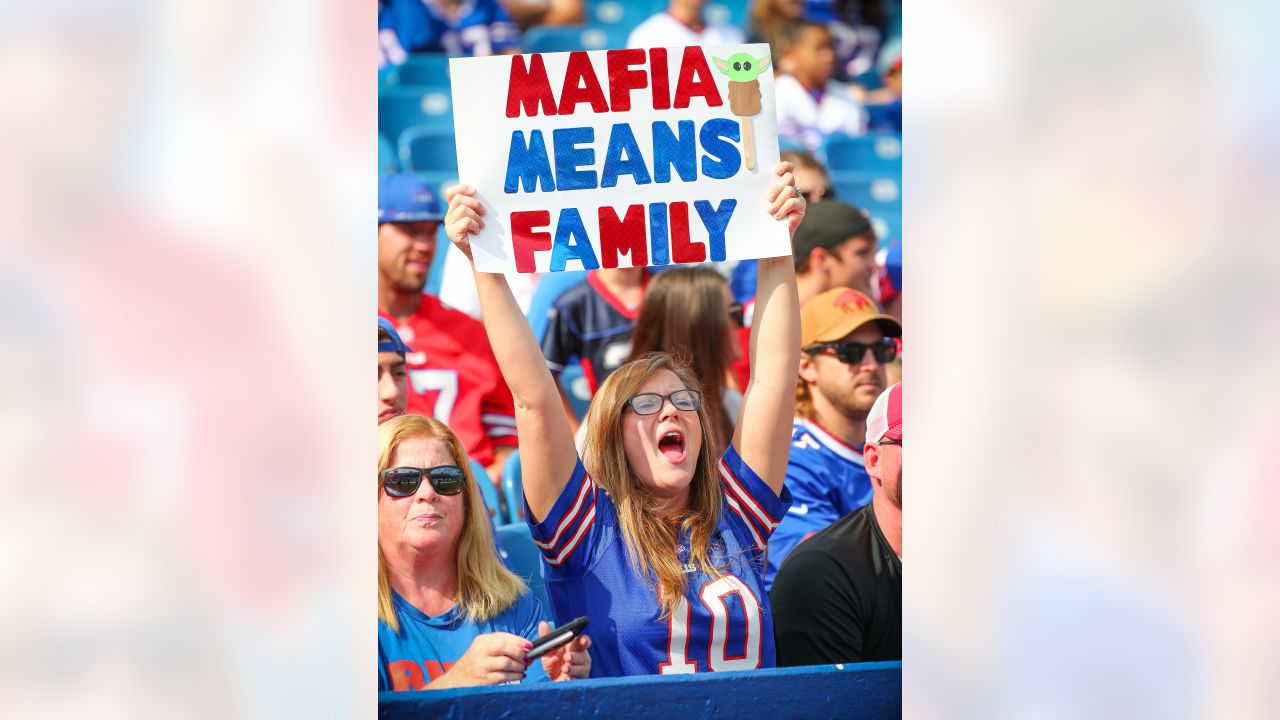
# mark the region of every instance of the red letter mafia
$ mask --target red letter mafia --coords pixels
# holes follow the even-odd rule
[[[586,104],[596,113],[628,111],[632,109],[631,92],[651,86],[652,109],[688,108],[693,97],[702,97],[709,107],[722,107],[723,102],[703,53],[699,47],[691,46],[684,50],[673,96],[669,87],[666,49],[655,48],[648,51],[647,73],[645,67],[646,51],[641,49],[609,50],[606,55],[608,93],[604,90],[587,53],[582,51],[571,52],[557,101],[541,54],[530,55],[527,65],[525,56],[512,55],[506,109],[506,117],[573,114],[579,104]]]

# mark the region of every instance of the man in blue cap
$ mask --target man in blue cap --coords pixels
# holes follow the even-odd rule
[[[401,339],[394,326],[388,319],[378,317],[378,360],[379,424],[405,413],[408,396],[406,354],[412,350]]]
[[[405,354],[408,371],[408,412],[434,417],[449,425],[461,438],[470,456],[488,469],[492,481],[499,482],[505,457],[517,446],[513,400],[494,359],[483,325],[464,313],[445,306],[437,297],[422,293],[438,247],[436,233],[444,214],[436,192],[418,177],[410,174],[393,174],[382,177],[379,182],[378,289],[379,315],[390,321],[401,340],[414,348]]]

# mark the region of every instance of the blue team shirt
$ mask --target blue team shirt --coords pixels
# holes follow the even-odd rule
[[[842,517],[871,501],[872,493],[871,482],[863,464],[862,446],[852,447],[833,437],[814,422],[797,417],[793,424],[793,432],[785,483],[794,500],[770,541],[765,588],[771,588],[772,582],[788,553],[806,537],[827,527]]]
[[[386,0],[379,9],[379,27],[394,30],[403,48],[410,52],[442,52],[452,56],[485,56],[519,47],[519,30],[498,0],[470,0],[463,3],[456,16],[451,19],[436,0]]]
[[[725,499],[712,540],[711,562],[726,569],[724,575],[714,578],[688,565],[688,537],[680,537],[680,558],[690,576],[685,596],[673,604],[669,618],[661,619],[654,574],[640,578],[628,559],[615,507],[607,493],[588,476],[580,460],[544,522],[534,524],[526,502],[526,516],[541,552],[544,578],[557,625],[582,615],[589,617],[593,677],[737,670],[776,666],[773,627],[768,596],[763,584],[763,556],[771,534],[792,500],[785,486],[779,498],[730,445],[717,468]]]
[[[415,608],[392,590],[393,600],[401,631],[395,634],[383,621],[378,621],[378,691],[397,691],[420,690],[452,667],[463,655],[477,636],[494,632],[506,632],[533,640],[537,638],[539,620],[544,619],[541,604],[529,592],[522,596],[508,609],[489,621],[478,623],[467,621],[457,606],[439,616],[430,616]],[[540,660],[528,666],[525,682],[548,680]]]

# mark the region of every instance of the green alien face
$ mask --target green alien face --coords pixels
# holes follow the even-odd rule
[[[718,69],[729,77],[731,81],[740,82],[748,82],[753,80],[762,72],[767,69],[770,63],[770,59],[768,55],[758,59],[744,52],[740,52],[730,56],[727,61],[713,56],[713,61]]]

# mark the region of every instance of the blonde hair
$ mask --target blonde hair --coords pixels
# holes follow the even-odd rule
[[[628,399],[639,391],[641,386],[661,369],[671,370],[686,388],[700,391],[700,384],[687,365],[665,353],[653,351],[627,363],[609,375],[594,397],[588,417],[583,462],[590,476],[608,492],[617,510],[620,529],[632,564],[646,578],[651,571],[657,580],[663,619],[669,615],[672,601],[686,592],[688,580],[678,556],[676,541],[679,532],[688,531],[690,547],[689,562],[713,578],[724,574],[710,560],[711,537],[717,526],[724,496],[716,471],[717,459],[709,448],[717,442],[703,402],[697,413],[702,432],[698,459],[690,486],[689,500],[683,515],[666,519],[655,510],[660,503],[650,490],[642,485],[628,464],[624,445],[622,416]]]
[[[487,510],[467,456],[459,438],[448,426],[436,419],[417,415],[402,415],[379,425],[378,486],[382,494],[382,472],[389,467],[396,449],[402,441],[419,437],[439,439],[447,445],[454,463],[463,470],[466,477],[463,494],[464,520],[456,554],[457,602],[468,621],[479,622],[490,620],[510,607],[528,588],[523,581],[506,567],[499,558],[492,534]],[[383,552],[379,542],[378,555],[378,618],[398,634],[399,626]]]
[[[795,392],[794,405],[794,412],[795,416],[810,420],[815,420],[815,413],[813,405],[813,398],[806,381],[802,378],[798,378]]]

